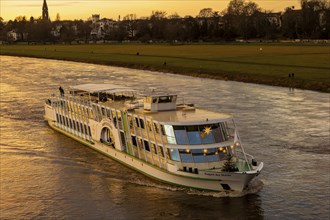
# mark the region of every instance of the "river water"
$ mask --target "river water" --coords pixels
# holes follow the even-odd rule
[[[1,56],[1,158],[0,219],[330,219],[330,173],[329,94],[316,92],[227,81],[222,81],[146,71],[71,62]],[[234,115],[246,151],[265,163],[264,170],[242,195],[219,193],[206,193],[164,185],[147,178],[63,135],[50,129],[43,119],[43,102],[51,93],[58,93],[58,88],[81,83],[114,83],[133,87],[139,90],[151,88],[173,92],[185,97],[185,102],[190,102],[204,108],[230,113]]]

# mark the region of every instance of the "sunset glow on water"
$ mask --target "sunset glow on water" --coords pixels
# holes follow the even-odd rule
[[[288,219],[329,219],[329,152],[329,95],[324,93],[236,82],[196,78],[170,74],[97,65],[60,61],[1,56],[1,98],[0,119],[1,123],[0,168],[0,219],[7,219],[174,219]],[[43,103],[52,93],[57,93],[60,85],[65,89],[71,84],[92,83],[114,83],[142,90],[147,87],[174,92],[185,97],[185,101],[207,109],[229,113],[234,115],[246,153],[252,153],[258,161],[263,161],[265,165],[264,170],[251,185],[243,197],[221,193],[208,193],[164,185],[154,181],[118,163],[51,129],[43,119]]]

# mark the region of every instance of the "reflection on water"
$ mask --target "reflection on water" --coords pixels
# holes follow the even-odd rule
[[[1,151],[0,218],[5,219],[39,218],[92,219],[133,219],[144,218],[167,219],[171,218],[184,219],[231,219],[235,218],[272,219],[287,218],[298,219],[329,219],[330,174],[329,119],[329,95],[324,93],[225,81],[219,81],[145,71],[69,62],[1,56]],[[245,197],[237,197],[223,193],[205,193],[159,184],[117,163],[50,129],[43,119],[43,102],[51,93],[57,93],[60,85],[65,88],[71,84],[90,83],[113,83],[129,86],[142,90],[147,87],[174,92],[185,97],[185,102],[191,102],[201,107],[234,114],[246,151],[265,163],[264,171],[250,186]]]

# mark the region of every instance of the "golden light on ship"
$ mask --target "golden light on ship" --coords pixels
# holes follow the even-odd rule
[[[212,128],[210,127],[204,127],[203,132],[207,135],[208,135],[212,132]]]

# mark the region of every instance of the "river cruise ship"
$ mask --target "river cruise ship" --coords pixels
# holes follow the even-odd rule
[[[263,162],[258,163],[250,154],[245,152],[239,137],[232,115],[207,110],[199,108],[195,108],[193,104],[187,104],[175,94],[161,93],[153,91],[141,93],[131,88],[112,84],[82,84],[69,87],[65,94],[62,87],[60,96],[52,95],[45,103],[45,117],[50,127],[131,168],[151,178],[173,185],[202,190],[213,191],[243,191],[252,179],[258,175],[263,167]]]

